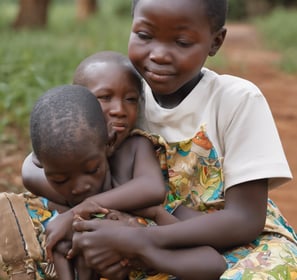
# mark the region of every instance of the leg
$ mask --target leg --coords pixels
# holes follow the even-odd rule
[[[100,276],[93,270],[86,266],[85,262],[82,256],[80,255],[78,255],[75,259],[75,265],[78,277],[79,280],[98,280]]]
[[[75,279],[75,272],[74,267],[72,263],[72,261],[67,260],[65,257],[70,249],[71,249],[71,242],[69,241],[60,241],[55,247],[55,249],[53,253],[54,263],[55,268],[58,279],[68,280],[72,280]]]

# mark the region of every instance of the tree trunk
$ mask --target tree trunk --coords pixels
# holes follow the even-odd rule
[[[96,13],[98,9],[97,1],[95,0],[77,0],[77,17],[79,20],[83,20],[87,19],[90,15],[92,15]]]
[[[50,0],[20,0],[19,3],[19,12],[13,24],[14,29],[15,28],[21,28],[25,27],[32,28],[43,28],[46,26],[47,22],[48,7],[50,3]]]
[[[272,9],[273,5],[270,0],[248,0],[250,1],[246,1],[246,9],[248,16],[256,16],[266,14]]]

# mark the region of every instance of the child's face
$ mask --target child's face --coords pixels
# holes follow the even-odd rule
[[[129,134],[136,122],[138,113],[138,104],[140,93],[131,70],[129,70],[125,67],[112,63],[97,63],[92,65],[92,74],[88,73],[87,87],[97,98],[100,103],[106,119],[109,136],[110,137],[116,133],[116,141],[113,145],[113,148],[118,147]]]
[[[94,143],[94,141],[88,141],[88,145],[77,145],[77,148],[61,154],[52,154],[41,157],[40,162],[44,170],[45,175],[48,181],[55,190],[68,202],[69,206],[74,206],[90,196],[100,193],[110,187],[109,169],[106,154],[106,148],[101,144],[99,145]]]
[[[212,48],[215,43],[216,34],[211,32],[211,28],[203,6],[199,0],[164,0],[160,1],[150,0],[140,0],[135,9],[128,49],[130,59],[139,72],[147,82],[155,94],[170,94],[175,92],[192,79],[199,73],[207,58],[210,53],[213,55]]]

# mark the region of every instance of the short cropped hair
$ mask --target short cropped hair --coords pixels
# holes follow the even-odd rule
[[[140,95],[142,94],[143,90],[143,86],[142,79],[140,75],[134,67],[130,61],[128,57],[118,52],[112,51],[102,51],[94,54],[86,58],[80,63],[76,69],[73,80],[73,84],[81,85],[83,86],[87,86],[88,80],[88,76],[87,69],[90,64],[104,62],[108,64],[113,63],[117,65],[122,71],[126,71],[130,72],[138,90]]]
[[[108,143],[108,134],[105,119],[100,105],[95,96],[85,87],[78,85],[63,85],[51,89],[44,93],[36,102],[31,113],[30,124],[30,132],[33,151],[38,159],[51,155],[61,154],[71,152],[77,150],[79,145],[87,145],[86,141],[95,141],[103,145]]]
[[[215,32],[221,29],[225,24],[226,19],[227,15],[228,5],[228,0],[192,0],[195,1],[202,1],[203,4],[209,20],[212,32]],[[134,12],[135,8],[137,5],[141,0],[132,0],[132,16],[134,16]]]

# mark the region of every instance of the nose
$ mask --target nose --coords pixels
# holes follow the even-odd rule
[[[111,103],[110,108],[109,114],[114,115],[122,117],[126,115],[125,107],[122,100],[118,99],[116,100],[115,100]]]
[[[79,184],[77,185],[73,188],[72,193],[74,195],[80,195],[84,193],[89,191],[91,189],[91,185],[89,184]]]
[[[151,48],[149,58],[154,62],[160,64],[167,64],[171,62],[171,56],[169,52],[169,46],[166,45],[168,44],[157,43],[159,44],[153,44],[155,45]]]

